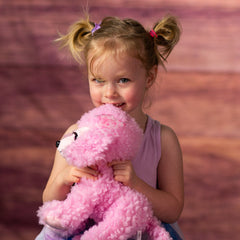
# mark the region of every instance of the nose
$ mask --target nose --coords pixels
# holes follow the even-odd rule
[[[104,97],[107,98],[114,98],[118,96],[117,90],[115,84],[110,83],[106,85],[105,88]]]

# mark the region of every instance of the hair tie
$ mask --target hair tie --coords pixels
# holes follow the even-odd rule
[[[95,23],[93,24],[95,25],[93,29],[91,31],[92,36],[93,35],[95,31],[101,28],[100,23],[101,25],[101,21],[99,24]]]
[[[149,32],[152,38],[153,36],[153,38],[156,37],[157,39],[158,36],[154,30],[152,30],[154,29],[150,30],[150,32]]]

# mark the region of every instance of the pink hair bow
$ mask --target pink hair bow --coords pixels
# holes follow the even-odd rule
[[[150,32],[149,32],[152,38],[153,37],[158,37],[158,36],[154,30],[152,30],[154,29],[150,30]]]

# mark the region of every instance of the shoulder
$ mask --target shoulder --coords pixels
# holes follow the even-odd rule
[[[177,136],[173,129],[170,127],[166,125],[162,124],[161,125],[161,137],[169,139],[176,138],[177,138]]]
[[[183,183],[183,164],[182,153],[178,138],[173,129],[165,125],[161,125],[161,146],[162,152],[158,167],[158,183],[160,188],[163,189],[167,186],[168,189],[171,189],[177,186],[178,186],[177,189],[182,189]],[[170,186],[173,184],[174,182],[174,186]],[[176,190],[170,190],[174,192]]]
[[[181,152],[181,150],[178,138],[176,134],[173,129],[168,126],[162,124],[161,127],[161,140],[162,150],[162,154],[164,154],[170,151],[175,151],[179,153]]]

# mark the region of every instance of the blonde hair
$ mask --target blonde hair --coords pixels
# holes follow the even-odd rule
[[[57,40],[61,45],[63,47],[68,47],[71,53],[78,63],[83,63],[83,59],[87,62],[89,51],[95,50],[98,57],[105,51],[113,51],[118,53],[124,51],[132,55],[140,60],[148,72],[154,65],[162,65],[165,69],[164,63],[179,39],[180,35],[180,30],[178,22],[176,18],[168,15],[156,23],[152,29],[156,34],[153,36],[150,35],[149,30],[147,30],[138,22],[132,19],[124,19],[122,20],[116,17],[105,17],[100,24],[100,28],[93,32],[95,24],[89,20],[88,15],[85,20],[81,20],[74,23],[70,28],[67,34],[61,36]]]

